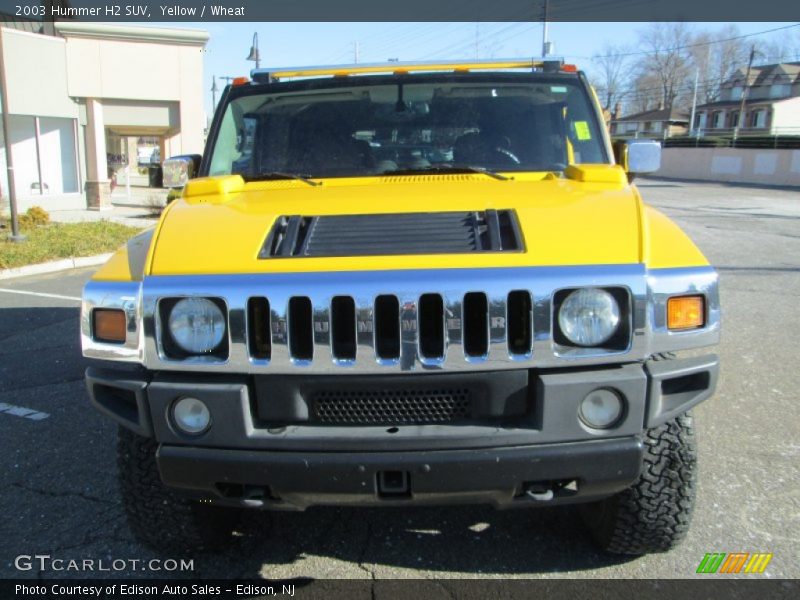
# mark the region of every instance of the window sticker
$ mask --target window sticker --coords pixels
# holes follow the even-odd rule
[[[591,140],[591,134],[590,129],[586,121],[574,121],[574,127],[577,139],[581,141]]]
[[[551,86],[551,92],[554,93],[567,93],[567,87],[565,86]]]

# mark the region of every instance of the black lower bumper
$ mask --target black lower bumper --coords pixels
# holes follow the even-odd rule
[[[629,486],[639,474],[642,452],[641,440],[627,438],[531,446],[421,452],[319,453],[248,451],[162,445],[157,454],[162,480],[169,486],[193,491],[200,497],[214,498],[217,503],[277,509],[303,509],[311,505],[342,504],[421,504],[486,503],[500,507],[544,505],[586,501],[611,495]]]
[[[641,458],[640,433],[685,412],[713,393],[719,368],[716,355],[583,369],[529,370],[493,375],[404,375],[400,383],[375,376],[344,376],[305,382],[294,379],[254,380],[244,375],[134,372],[89,368],[86,381],[94,406],[124,426],[159,443],[158,463],[164,483],[200,497],[237,505],[301,509],[314,504],[427,503],[489,503],[499,506],[586,501],[610,495],[630,485],[638,476]],[[313,420],[303,399],[319,388],[346,386],[350,389],[421,384],[448,385],[452,378],[475,395],[474,411],[467,420],[452,423],[347,425]],[[581,402],[599,388],[615,391],[625,407],[615,424],[605,429],[590,429],[579,417]],[[204,433],[192,436],[180,431],[171,415],[176,401],[188,395],[206,404],[212,422]]]

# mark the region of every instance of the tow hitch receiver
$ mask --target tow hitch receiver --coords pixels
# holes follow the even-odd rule
[[[377,486],[378,496],[382,498],[387,498],[410,497],[410,477],[408,471],[381,471],[377,473]]]

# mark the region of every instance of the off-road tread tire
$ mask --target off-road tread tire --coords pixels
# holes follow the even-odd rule
[[[238,520],[238,511],[230,508],[202,505],[195,501],[180,496],[164,485],[160,478],[155,458],[158,445],[153,439],[142,437],[123,427],[118,427],[117,462],[122,501],[130,530],[139,541],[157,551],[186,554],[218,549],[232,539],[232,532]]]
[[[643,434],[644,451],[642,472],[633,486],[605,500],[585,507],[583,515],[596,541],[604,551],[616,554],[638,555],[647,553],[668,551],[682,541],[688,531],[695,501],[697,460],[693,419],[689,412],[647,431]]]

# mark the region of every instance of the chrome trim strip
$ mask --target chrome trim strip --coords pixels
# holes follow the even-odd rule
[[[84,353],[87,357],[141,362],[152,370],[254,373],[322,373],[343,372],[400,373],[426,371],[473,371],[524,368],[548,368],[643,361],[654,353],[703,347],[719,342],[720,316],[717,273],[710,267],[647,270],[643,264],[618,265],[424,270],[192,276],[151,276],[142,283],[91,282],[86,286],[81,324]],[[593,349],[565,353],[552,341],[552,297],[557,290],[585,286],[627,288],[631,301],[631,339],[627,351]],[[230,355],[224,362],[205,359],[170,360],[158,353],[157,302],[162,298],[187,296],[222,297],[228,306]],[[442,358],[419,357],[419,296],[428,293],[440,294],[444,303],[445,352]],[[463,297],[470,292],[485,293],[488,301],[489,349],[485,357],[467,357],[464,352]],[[395,360],[377,358],[374,304],[377,295],[394,295],[400,303],[400,358]],[[334,296],[350,296],[356,304],[356,360],[340,360],[333,356],[331,332],[331,303]],[[288,306],[291,296],[307,296],[312,303],[313,360],[296,360],[290,356],[288,340]],[[666,304],[668,296],[701,292],[706,298],[708,324],[702,329],[670,333],[666,328]],[[518,290],[530,292],[532,305],[532,348],[528,354],[511,354],[508,345],[508,293]],[[271,360],[253,359],[248,351],[247,304],[250,297],[267,297],[270,306]],[[90,310],[96,306],[125,308],[129,318],[129,336],[124,345],[102,344],[91,340]]]

